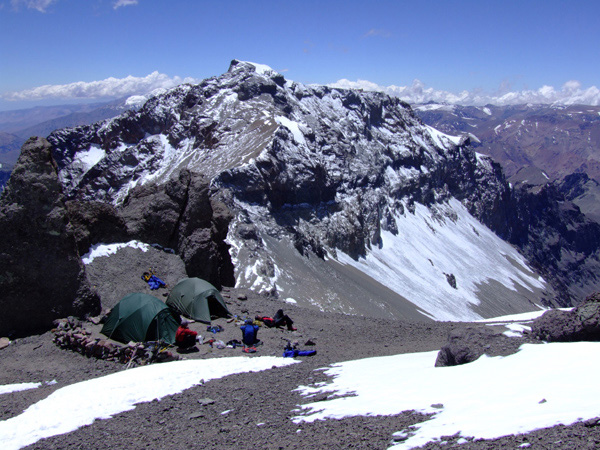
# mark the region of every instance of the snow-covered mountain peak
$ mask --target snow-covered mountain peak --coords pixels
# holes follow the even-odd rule
[[[235,59],[231,61],[230,66],[228,70],[229,73],[233,73],[237,71],[243,70],[256,72],[257,74],[269,76],[273,74],[278,74],[272,68],[264,64],[260,64],[252,62],[246,61],[240,61]]]
[[[438,230],[430,220],[442,209],[447,216],[462,217],[464,223],[492,215],[491,209],[510,191],[495,162],[475,154],[464,138],[449,136],[423,124],[404,101],[383,94],[287,82],[283,76],[264,65],[234,60],[226,73],[194,85],[182,85],[148,100],[141,108],[100,124],[57,132],[50,136],[64,189],[70,197],[122,204],[136,186],[163,185],[184,169],[202,174],[234,214],[227,236],[238,284],[339,311],[411,317],[471,318],[488,314],[519,312],[539,299],[545,284],[512,256],[500,276],[491,265],[479,264],[483,272],[471,283],[460,279],[462,258],[445,257],[443,271],[435,269],[430,276],[440,284],[439,292],[447,292],[452,273],[458,275],[456,295],[443,297],[449,302],[442,315],[437,312],[436,302],[422,302],[417,294],[397,288],[385,278],[398,276],[398,270],[379,271],[377,276],[346,260],[371,261],[369,255],[402,251],[393,237],[405,234],[402,224],[410,223],[411,241],[430,240],[428,229],[447,237],[435,242],[467,242],[457,234],[465,228],[447,226]],[[491,232],[485,251],[491,261],[507,261],[500,239]],[[500,292],[514,299],[511,308],[488,309]],[[415,266],[402,276],[422,277]],[[452,306],[457,300],[462,306]]]
[[[68,191],[75,195],[91,166],[79,164],[75,151],[89,152],[98,147],[104,149],[105,157],[94,161],[93,169],[121,172],[119,178],[123,183],[118,187],[110,183],[109,191],[98,188],[86,195],[111,197],[111,202],[121,202],[132,187],[150,182],[163,182],[183,167],[202,172],[212,178],[224,171],[255,163],[261,154],[263,159],[274,152],[303,153],[303,160],[322,165],[327,174],[349,170],[354,178],[365,178],[371,160],[381,157],[384,148],[393,155],[413,153],[415,149],[430,161],[439,160],[440,156],[460,143],[457,139],[420,124],[405,103],[380,93],[362,93],[319,86],[305,86],[298,83],[286,83],[284,77],[262,65],[234,60],[228,72],[220,77],[208,79],[197,85],[182,85],[149,99],[142,108],[88,128],[83,141],[71,139],[72,131],[59,131],[52,136],[59,150],[57,157],[61,164],[61,177]],[[332,132],[338,133],[334,146],[315,139],[317,135],[330,135],[324,141],[332,138]],[[277,134],[279,142],[271,147]],[[271,155],[277,160],[283,155]]]

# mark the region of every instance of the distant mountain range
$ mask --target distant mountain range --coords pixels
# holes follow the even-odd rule
[[[533,105],[505,106],[496,106],[490,105],[483,107],[431,104],[414,106],[415,112],[426,123],[446,133],[453,135],[467,134],[473,137],[473,146],[502,164],[508,176],[513,176],[521,167],[533,166],[543,170],[552,179],[558,180],[573,173],[586,173],[596,181],[600,181],[600,106],[573,105],[567,106]]]
[[[131,108],[124,99],[88,104],[35,107],[28,109],[0,112],[0,164],[11,167],[14,165],[19,155],[20,149],[23,144],[29,137],[34,136],[47,137],[53,130],[69,127],[74,127],[88,124],[114,117]]]
[[[416,114],[426,123],[448,134],[470,136],[473,148],[480,153],[490,156],[502,165],[511,182],[524,184],[542,185],[555,180],[564,194],[582,209],[583,213],[600,222],[600,207],[598,203],[600,196],[600,106],[575,105],[567,106],[536,105],[498,106],[489,105],[483,107],[448,105],[430,103],[414,106]]]

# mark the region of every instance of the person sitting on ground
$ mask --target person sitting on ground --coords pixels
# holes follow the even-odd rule
[[[289,331],[296,331],[296,328],[293,327],[293,322],[291,318],[285,314],[282,309],[279,309],[273,317],[261,316],[256,316],[256,320],[262,321],[268,328],[286,326]]]
[[[242,340],[245,346],[254,347],[259,341],[257,338],[257,334],[259,329],[259,325],[254,325],[252,319],[246,319],[245,324],[240,327],[242,334]]]
[[[189,329],[189,323],[186,319],[182,319],[181,323],[179,327],[176,332],[176,338],[175,336],[176,345],[181,348],[189,348],[195,346],[196,341],[197,337],[197,332]]]

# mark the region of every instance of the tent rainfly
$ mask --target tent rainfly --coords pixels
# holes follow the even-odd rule
[[[137,342],[161,340],[170,344],[174,344],[176,331],[179,325],[179,317],[162,301],[150,295],[143,293],[133,293],[124,297],[110,312],[102,329],[101,333],[112,339],[125,343],[132,341]]]
[[[210,324],[212,316],[226,317],[230,314],[220,293],[213,285],[206,281],[199,278],[186,278],[179,281],[171,291],[167,299],[166,304],[178,312],[182,315],[198,321]]]

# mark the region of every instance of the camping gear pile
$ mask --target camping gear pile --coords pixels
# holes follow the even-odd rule
[[[56,327],[53,331],[55,335],[53,340],[59,347],[77,352],[88,357],[120,362],[130,367],[134,365],[145,365],[154,362],[161,362],[178,360],[179,356],[165,349],[168,348],[159,342],[132,342],[123,346],[102,339],[92,338],[90,332],[81,327],[81,323],[74,317],[55,321]]]
[[[155,290],[160,288],[162,287],[166,287],[166,283],[165,283],[159,278],[155,275],[153,270],[151,268],[148,272],[144,272],[141,278],[146,282],[147,282],[151,290]]]
[[[317,354],[317,350],[302,350],[297,348],[298,342],[293,343],[289,340],[283,338],[287,343],[283,352],[283,357],[289,357],[294,358],[300,356],[313,356]],[[305,345],[316,345],[310,339]]]

